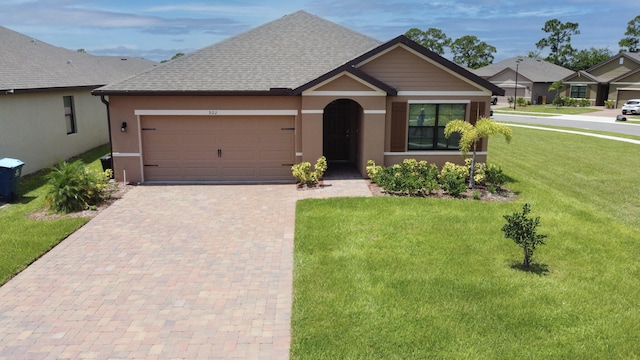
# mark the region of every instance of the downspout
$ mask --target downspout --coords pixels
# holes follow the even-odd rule
[[[110,119],[110,115],[109,102],[106,100],[104,95],[101,95],[101,102],[105,104],[107,112],[108,127],[109,141],[110,154],[112,171],[113,171],[114,165],[112,141],[111,123]],[[114,173],[114,178],[115,176],[115,171]]]

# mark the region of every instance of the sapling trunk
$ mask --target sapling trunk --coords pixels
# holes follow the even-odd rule
[[[475,173],[476,153],[476,143],[474,143],[473,148],[471,165],[470,169],[470,173],[469,188],[474,188],[475,184]]]

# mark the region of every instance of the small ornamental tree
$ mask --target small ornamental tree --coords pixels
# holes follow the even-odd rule
[[[503,134],[508,143],[512,137],[512,129],[506,125],[498,124],[490,118],[479,118],[474,126],[470,123],[463,120],[454,120],[448,123],[444,130],[445,137],[449,138],[454,133],[460,133],[461,137],[459,143],[460,150],[463,156],[467,155],[469,151],[472,151],[472,159],[469,177],[469,188],[475,187],[474,173],[475,169],[477,145],[479,140],[494,135],[499,134]]]
[[[504,233],[505,238],[510,238],[517,244],[523,248],[524,257],[523,266],[526,269],[530,267],[534,251],[537,245],[542,245],[547,235],[537,233],[536,229],[539,225],[540,221],[540,217],[532,218],[527,217],[531,209],[531,205],[525,202],[522,212],[517,212],[510,215],[505,215],[503,216],[507,222],[501,229]]]

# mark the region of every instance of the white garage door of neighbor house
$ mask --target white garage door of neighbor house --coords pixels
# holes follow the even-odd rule
[[[292,180],[291,169],[295,157],[294,136],[294,116],[273,116],[257,117],[235,116],[220,117],[188,116],[142,116],[141,123],[142,151],[145,181],[233,181]]]

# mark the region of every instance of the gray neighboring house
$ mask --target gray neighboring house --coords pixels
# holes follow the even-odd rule
[[[155,62],[139,58],[95,56],[54,46],[0,26],[0,60],[2,64],[0,68],[0,158],[16,158],[25,162],[23,174],[31,173],[51,165],[60,160],[68,158],[109,142],[107,109],[101,98],[90,95],[92,90],[109,83],[122,80],[155,66]]]
[[[477,75],[504,89],[506,97],[516,97],[516,75],[517,77],[517,97],[523,97],[535,104],[543,104],[551,103],[555,96],[555,92],[549,92],[549,88],[553,82],[561,80],[574,73],[572,70],[550,63],[541,59],[522,57],[513,57],[472,71]]]

